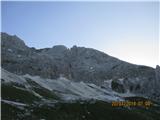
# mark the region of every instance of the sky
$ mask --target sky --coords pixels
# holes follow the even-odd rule
[[[159,2],[114,2],[72,2],[50,2],[32,2],[34,1],[27,2],[23,1],[23,2],[18,1],[12,2],[3,1],[1,4],[1,11],[2,20],[1,31],[12,35],[16,35],[22,39],[29,47],[42,48],[48,47],[52,47],[55,45],[64,45],[69,48],[74,45],[97,49],[110,55],[131,63],[150,66],[154,67],[158,64],[160,64],[159,37]]]

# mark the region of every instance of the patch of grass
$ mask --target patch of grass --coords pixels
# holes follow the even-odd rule
[[[42,118],[44,118],[47,120],[87,120],[160,120],[159,115],[159,114],[152,113],[148,114],[149,112],[144,111],[146,110],[138,110],[136,109],[130,110],[126,108],[116,108],[112,107],[110,103],[102,102],[103,101],[98,101],[96,102],[91,104],[91,103],[86,102],[83,104],[79,103],[81,102],[71,103],[64,103],[58,104],[53,108],[44,106],[38,109],[34,109],[33,114]]]
[[[60,98],[53,93],[53,92],[43,88],[42,89],[40,88],[34,88],[36,87],[32,88],[35,92],[42,96],[46,99],[56,99],[56,100]]]
[[[37,93],[42,96],[46,99],[56,99],[56,100],[60,98],[55,94],[54,95],[54,91],[51,91],[47,89],[40,86],[40,85],[28,78],[26,78],[27,82],[33,87],[31,89],[35,91]]]
[[[26,108],[27,109],[21,110],[23,109],[19,109],[16,107],[11,105],[1,102],[1,119],[4,120],[40,120],[35,116],[30,114],[30,110]]]
[[[52,105],[52,107],[46,104],[45,104],[41,106],[37,105],[38,106],[31,106],[24,111],[31,111],[30,114],[31,115],[26,116],[24,115],[22,119],[21,117],[21,120],[38,120],[42,119],[49,120],[160,120],[160,117],[159,119],[160,114],[143,109],[136,109],[118,108],[112,107],[110,103],[102,102],[103,101],[98,101],[94,103],[86,102],[83,101],[83,103],[78,101],[74,103],[56,103],[54,107]],[[13,107],[6,104],[2,104],[2,120],[15,120],[19,118],[18,114],[22,114],[24,113],[25,115],[25,112]],[[13,117],[15,119],[7,119]]]
[[[5,85],[7,84],[2,84],[1,87],[1,95],[2,99],[10,100],[13,101],[17,101],[19,102],[32,104],[34,101],[39,101],[40,99],[32,93],[28,91],[22,90],[17,88],[12,85],[9,84]]]
[[[17,108],[13,106],[6,104],[2,102],[1,103],[1,113],[2,117],[1,115],[2,119],[3,120],[16,120],[18,117],[19,119],[18,114],[20,115],[25,113],[24,112],[24,111]]]

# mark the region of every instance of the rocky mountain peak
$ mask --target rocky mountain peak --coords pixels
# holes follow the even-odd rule
[[[24,41],[20,39],[20,38],[15,35],[9,35],[6,33],[1,33],[1,38],[2,42],[1,40],[2,47],[7,47],[11,49],[11,48],[16,49],[26,49],[27,47],[24,42]]]
[[[62,45],[56,45],[51,48],[53,49],[62,50],[66,50],[68,48],[66,46]]]

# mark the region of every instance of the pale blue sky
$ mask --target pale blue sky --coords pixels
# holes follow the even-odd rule
[[[153,66],[154,68],[157,63],[158,65],[158,36],[159,32],[158,30],[159,22],[158,24],[159,14],[159,6],[158,2],[26,2],[2,2],[2,31],[13,35],[15,34],[25,41],[28,46],[38,48],[51,47],[55,45],[64,45],[68,47],[72,47],[74,45],[87,47],[94,48],[121,59],[132,63]]]

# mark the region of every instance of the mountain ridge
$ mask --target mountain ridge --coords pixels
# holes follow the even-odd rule
[[[117,91],[126,92],[129,90],[136,93],[146,94],[150,94],[154,93],[154,87],[152,86],[159,86],[159,84],[157,85],[156,84],[159,78],[157,74],[160,72],[156,72],[158,67],[156,69],[146,66],[137,65],[128,63],[129,62],[122,61],[114,57],[108,55],[104,53],[91,48],[80,47],[74,46],[69,49],[62,45],[54,46],[51,48],[37,49],[28,47],[21,39],[14,35],[14,36],[9,35],[6,33],[1,33],[2,55],[2,67],[10,72],[20,75],[28,74],[33,75],[38,75],[43,78],[55,79],[61,76],[65,77],[73,81],[82,81],[88,83],[93,83],[99,86],[104,86],[104,81],[113,79],[113,85],[118,85],[115,90]],[[125,81],[119,82],[121,78]],[[139,81],[136,84],[135,81]]]
[[[107,54],[107,53],[93,48],[80,46],[74,45],[71,47],[67,47],[64,45],[56,44],[58,45],[53,45],[52,47],[38,48],[31,46],[29,47],[29,46],[25,44],[25,42],[16,35],[9,35],[9,34],[5,32],[1,32],[1,36],[8,36],[16,38],[22,42],[23,42],[23,44],[27,47],[38,52],[38,51],[41,52],[39,51],[44,51],[54,48],[60,48],[60,47],[64,49],[70,50],[75,47],[80,48],[84,48],[98,51],[109,56],[117,59],[124,62],[135,65],[144,66],[149,67],[154,69],[157,67],[154,68],[150,66],[138,64],[132,63],[128,61],[123,60],[109,54]],[[159,66],[158,64],[157,66]]]

